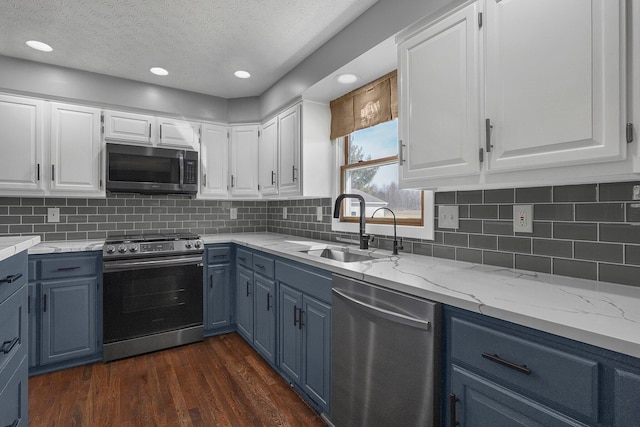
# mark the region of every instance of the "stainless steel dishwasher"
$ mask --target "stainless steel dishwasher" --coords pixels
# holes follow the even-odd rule
[[[439,324],[441,304],[411,296],[338,275],[333,275],[331,348],[332,372],[332,393],[330,422],[337,427],[368,426],[434,426],[439,424],[439,403],[438,405],[440,336]]]

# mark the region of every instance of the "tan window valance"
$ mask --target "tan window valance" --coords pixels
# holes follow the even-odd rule
[[[397,85],[397,71],[395,70],[347,94],[330,102],[331,114],[331,139],[345,136],[357,130],[373,126],[397,118],[398,114]]]

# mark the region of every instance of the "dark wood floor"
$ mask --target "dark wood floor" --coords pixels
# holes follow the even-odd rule
[[[104,364],[100,363],[32,377],[29,381],[29,426],[204,426],[325,426],[321,419],[292,389],[241,337],[234,333],[206,339],[202,342]]]

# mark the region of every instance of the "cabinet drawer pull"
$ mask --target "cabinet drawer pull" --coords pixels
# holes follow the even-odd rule
[[[521,365],[504,359],[497,354],[482,353],[482,357],[509,368],[525,374],[531,376],[532,370],[525,365]]]
[[[15,419],[12,424],[5,426],[8,427],[17,427],[20,421],[19,417],[18,419]]]
[[[46,312],[47,310],[47,294],[44,294],[43,297],[43,312]]]
[[[297,317],[297,306],[294,305],[293,310],[293,321],[294,327],[296,326],[298,322]]]
[[[267,304],[267,311],[270,311],[270,297],[271,297],[270,293],[267,293],[267,300],[266,298]]]
[[[0,350],[3,354],[7,354],[11,352],[15,346],[19,341],[19,337],[17,335],[14,339],[7,341],[3,342],[2,347],[1,345]]]
[[[455,394],[451,393],[449,396],[449,404],[450,422],[449,426],[451,427],[455,427],[459,425],[459,423],[457,420],[457,415],[456,404],[459,400]]]
[[[249,297],[250,293],[250,283],[248,280],[246,283],[246,296]]]
[[[296,175],[297,169],[294,164],[292,167],[292,181],[295,182],[296,182],[297,178]]]
[[[40,181],[41,177],[40,179],[40,163],[38,163],[37,166],[37,174],[36,172],[37,181]]]
[[[271,173],[271,184],[274,185],[275,185],[275,173],[273,170]]]
[[[265,269],[265,266],[262,264],[255,264],[255,266],[261,269]]]
[[[57,268],[57,271],[69,271],[78,269],[82,268],[79,266],[73,266],[69,267],[61,267]]]
[[[7,277],[1,280],[0,279],[0,283],[12,283],[21,278],[23,274],[21,273],[15,273],[17,274],[5,276]]]
[[[485,123],[486,129],[485,127],[486,137],[486,153],[490,153],[493,146],[491,143],[491,132],[493,128],[493,125],[491,125],[491,119],[486,119]]]
[[[223,258],[227,256],[226,254],[221,254],[217,255],[213,255],[214,258]]]
[[[244,257],[239,257],[237,258],[243,262],[246,262],[246,258]]]

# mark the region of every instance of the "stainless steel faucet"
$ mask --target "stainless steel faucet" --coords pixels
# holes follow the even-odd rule
[[[402,243],[402,238],[401,236],[399,243],[397,239],[396,226],[396,216],[393,210],[389,208],[385,207],[381,207],[377,209],[372,213],[372,218],[378,210],[386,210],[390,212],[393,216],[393,227],[394,231],[393,250],[392,254],[394,255],[398,255],[398,249],[404,249]]]
[[[368,249],[368,247],[370,236],[366,234],[365,225],[366,225],[365,214],[366,216],[365,208],[366,208],[364,199],[361,195],[355,194],[340,194],[336,199],[333,217],[338,219],[340,216],[340,212],[342,201],[346,198],[353,198],[358,200],[360,205],[360,216],[359,220],[360,228],[359,233],[360,245],[360,249]]]

